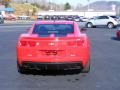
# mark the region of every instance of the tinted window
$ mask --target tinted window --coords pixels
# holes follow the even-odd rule
[[[57,37],[63,37],[67,35],[69,33],[74,33],[74,29],[72,24],[38,24],[36,25],[35,26],[33,32],[33,33],[38,34],[43,37],[49,37],[51,33],[52,34],[53,34]]]
[[[78,16],[73,16],[74,19],[79,18],[81,17]]]
[[[109,19],[108,16],[99,16],[98,19]]]
[[[118,19],[118,17],[116,16],[109,16],[115,19]]]
[[[41,15],[37,16],[40,18],[43,18],[43,16]]]

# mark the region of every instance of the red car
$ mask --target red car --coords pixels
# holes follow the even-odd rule
[[[6,21],[7,20],[16,20],[16,16],[12,14],[9,14],[4,17]]]
[[[120,29],[119,27],[116,33],[117,38],[120,38]]]
[[[80,30],[78,25],[76,22],[70,21],[38,21],[36,22],[35,22],[26,34],[21,34],[17,43],[17,62],[18,72],[24,74],[22,73],[26,73],[27,70],[35,69],[36,70],[70,70],[77,69],[81,71],[86,73],[89,72],[90,68],[90,49],[89,51],[90,46],[88,38],[86,34],[81,31],[85,30],[83,29]]]

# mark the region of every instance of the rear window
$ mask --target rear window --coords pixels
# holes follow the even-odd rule
[[[116,19],[118,19],[118,17],[116,16],[109,16]]]
[[[57,37],[64,37],[68,34],[74,33],[74,28],[72,24],[36,24],[33,31],[33,34],[37,34],[42,37],[49,37],[51,33],[52,34],[53,34]]]

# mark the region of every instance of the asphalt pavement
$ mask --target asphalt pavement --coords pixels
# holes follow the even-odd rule
[[[20,34],[22,33],[26,33],[26,29],[31,26],[29,25],[10,25],[12,26],[6,25],[0,25],[0,90],[120,90],[120,44],[120,40],[119,40],[115,38],[115,34],[116,30],[114,29],[109,29],[101,27],[102,28],[96,28],[88,29],[86,33],[87,33],[90,39],[91,43],[91,71],[87,74],[77,73],[70,73],[64,72],[52,74],[32,74],[24,75],[20,74],[17,72],[16,61],[16,43]]]

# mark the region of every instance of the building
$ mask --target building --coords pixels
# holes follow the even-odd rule
[[[112,10],[108,11],[39,11],[37,15],[74,15],[83,16],[89,18],[96,16],[105,15],[116,15],[116,12]]]
[[[0,3],[0,8],[1,16],[2,14],[4,18],[5,17],[7,13],[8,14],[14,13],[15,10],[14,9],[9,7],[8,8],[4,8],[6,7]]]

